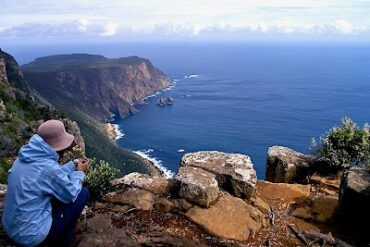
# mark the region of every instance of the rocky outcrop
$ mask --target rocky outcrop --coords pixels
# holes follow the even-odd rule
[[[362,227],[366,225],[370,222],[370,174],[369,169],[358,169],[352,169],[346,172],[343,177],[340,189],[340,192],[338,208],[338,216],[340,220],[344,222],[345,230],[350,231],[355,231],[357,234],[368,234],[367,230]],[[367,236],[369,235],[362,235]]]
[[[162,97],[158,100],[156,104],[159,106],[161,106],[161,107],[174,104],[174,100],[175,102],[174,98],[173,98],[170,96],[166,97]]]
[[[23,74],[18,64],[14,58],[9,54],[5,52],[3,52],[0,48],[0,82],[8,83],[19,90],[25,92],[29,90],[29,87],[27,83],[23,78]]]
[[[255,185],[257,181],[256,172],[253,167],[253,165],[249,156],[241,154],[230,154],[214,151],[203,151],[201,152],[189,153],[184,155],[181,160],[180,166],[180,172],[183,167],[193,167],[197,168],[197,173],[202,173],[202,171],[207,171],[207,177],[209,172],[214,175],[219,187],[231,193],[235,196],[248,199],[253,195],[255,189]]]
[[[238,198],[233,197],[225,193],[211,208],[206,209],[196,206],[188,210],[186,214],[191,220],[199,225],[207,232],[212,235],[220,237],[242,241],[246,241],[250,236],[254,236],[260,229],[262,225],[262,213],[257,209]]]
[[[98,120],[104,120],[111,119],[113,113],[122,117],[137,111],[131,104],[141,102],[146,97],[171,86],[172,82],[159,70],[153,66],[149,60],[137,57],[130,57],[114,59],[109,59],[102,56],[82,54],[52,56],[39,58],[29,64],[23,66],[25,77],[33,88],[52,103],[61,108],[71,108],[86,113]],[[62,88],[62,92],[54,88]]]
[[[307,180],[307,176],[311,174],[312,167],[315,165],[315,159],[313,156],[305,155],[301,153],[295,151],[289,148],[281,146],[273,146],[268,149],[268,154],[266,172],[266,180],[271,182],[282,183],[290,183],[306,181]]]
[[[114,191],[105,195],[102,201],[93,202],[86,215],[87,226],[80,246],[124,246],[222,246],[298,246],[307,245],[306,240],[321,242],[322,238],[331,237],[328,246],[348,246],[337,239],[336,224],[332,224],[339,193],[326,193],[327,190],[338,190],[336,180],[317,176],[313,176],[314,183],[305,185],[299,184],[275,183],[264,181],[256,181],[254,192],[250,198],[239,198],[237,193],[228,193],[235,190],[220,186],[223,181],[225,170],[242,166],[248,159],[242,155],[226,154],[215,152],[201,152],[183,156],[187,158],[182,165],[176,178],[168,180],[157,176],[153,177],[144,174],[134,173],[125,176],[112,182]],[[212,197],[212,192],[208,193],[208,189],[216,189],[217,193],[213,200],[207,200]],[[217,163],[221,169],[214,168]],[[189,190],[181,192],[189,186]],[[331,230],[334,234],[330,234],[327,230]],[[0,245],[3,243],[0,237]]]

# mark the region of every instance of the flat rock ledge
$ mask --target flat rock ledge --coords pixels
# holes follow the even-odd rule
[[[271,182],[280,183],[289,183],[300,182],[306,179],[307,176],[310,175],[310,167],[313,167],[315,164],[315,158],[312,156],[303,154],[296,151],[292,149],[282,146],[273,146],[268,149],[267,165],[266,172],[266,180]]]
[[[146,174],[142,174],[137,172],[133,172],[121,178],[116,179],[111,182],[112,185],[116,187],[124,187],[126,186],[139,188],[145,190],[146,190],[155,194],[168,194],[172,188],[172,184],[170,179],[167,179],[161,176],[151,176]]]
[[[262,225],[263,214],[256,208],[248,204],[243,200],[232,196],[228,194],[224,194],[212,207],[207,209],[196,206],[188,210],[186,216],[194,222],[199,225],[207,232],[214,236],[241,241],[246,241],[250,236],[254,236],[260,229]]]
[[[209,173],[214,175],[220,189],[222,189],[238,197],[248,199],[252,196],[255,190],[255,187],[257,180],[256,172],[253,167],[253,164],[249,156],[241,154],[232,154],[215,151],[200,151],[202,152],[189,153],[184,155],[181,160],[180,167],[180,171],[185,167],[194,167],[198,169],[197,173],[202,173],[209,175]]]

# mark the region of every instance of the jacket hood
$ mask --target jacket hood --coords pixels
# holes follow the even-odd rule
[[[26,162],[32,162],[37,160],[41,160],[50,159],[57,161],[59,157],[58,153],[38,135],[36,134],[31,137],[31,138],[28,144],[25,145],[20,149],[18,158],[23,161]]]

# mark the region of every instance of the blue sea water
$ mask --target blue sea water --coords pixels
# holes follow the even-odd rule
[[[259,178],[264,178],[268,146],[277,145],[284,145],[302,152],[308,152],[312,137],[317,138],[335,124],[339,124],[342,117],[348,116],[361,125],[370,120],[370,46],[358,44],[295,44],[291,43],[279,44],[245,44],[237,43],[229,44],[181,43],[177,44],[155,43],[150,44],[140,43],[138,44],[121,44],[59,47],[43,47],[31,50],[19,47],[9,47],[8,51],[14,54],[17,59],[24,63],[38,56],[57,53],[86,52],[114,57],[137,55],[147,57],[159,68],[175,81],[175,86],[171,89],[146,100],[146,104],[135,106],[141,111],[135,115],[115,121],[126,135],[117,141],[118,145],[136,151],[140,150],[161,161],[164,166],[174,172],[178,169],[180,157],[186,152],[192,152],[202,150],[215,150],[250,154]],[[171,95],[176,100],[174,105],[160,108],[155,104],[159,97]],[[184,78],[192,74],[199,76],[191,78]]]

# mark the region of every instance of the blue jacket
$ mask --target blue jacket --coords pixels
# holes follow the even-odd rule
[[[38,134],[33,135],[28,144],[24,146],[20,149],[18,157],[9,171],[8,178],[8,187],[6,200],[3,215],[3,225],[9,237],[17,243],[23,246],[35,246],[41,243],[47,236],[51,227],[52,221],[52,217],[51,213],[52,209],[50,200],[54,197],[65,203],[69,203],[74,202],[80,192],[85,175],[82,171],[75,171],[75,166],[73,162],[69,162],[62,167],[57,163],[59,156],[56,151],[43,140]]]

